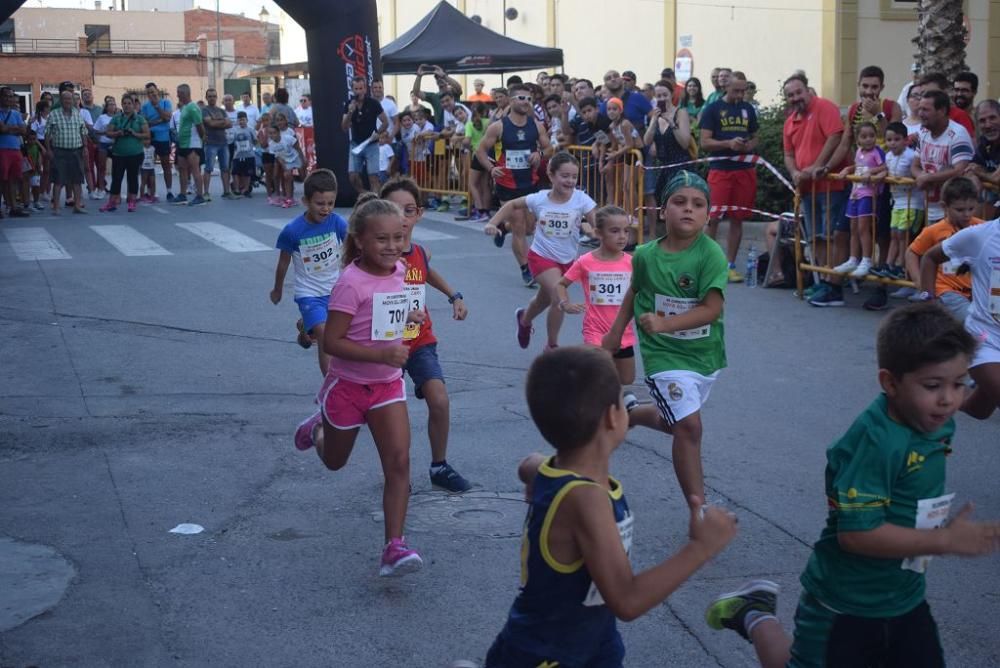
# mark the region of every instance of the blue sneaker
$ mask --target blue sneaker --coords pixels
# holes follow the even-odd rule
[[[466,479],[460,474],[449,464],[445,463],[442,467],[432,467],[429,472],[431,482],[433,487],[447,492],[451,494],[460,494],[468,491],[473,488],[473,484]]]
[[[171,199],[171,203],[175,205],[187,205],[188,201],[185,194],[181,194]]]
[[[505,241],[505,239],[509,232],[506,223],[501,223],[498,227],[499,233],[493,237],[493,241],[494,245],[498,248],[503,248]]]
[[[809,304],[818,307],[841,307],[845,305],[842,286],[823,283],[826,288],[809,300]]]
[[[196,206],[208,204],[205,198],[201,196],[196,196],[189,202],[189,206]]]
[[[169,203],[174,203],[175,199],[175,197],[172,192],[168,191],[166,195],[166,202]]]

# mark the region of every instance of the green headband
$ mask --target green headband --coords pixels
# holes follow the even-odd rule
[[[681,170],[674,174],[664,187],[660,194],[660,198],[662,202],[666,202],[669,197],[678,190],[684,188],[694,188],[703,192],[707,201],[709,197],[709,187],[706,181],[699,175],[686,170]]]

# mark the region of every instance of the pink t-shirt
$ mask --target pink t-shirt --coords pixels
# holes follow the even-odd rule
[[[854,174],[858,176],[865,176],[878,167],[885,163],[885,157],[884,153],[880,147],[876,146],[870,150],[866,151],[860,148],[857,149],[854,163],[855,167]],[[861,182],[855,182],[850,195],[851,199],[859,199],[865,197],[872,197],[876,194],[877,186],[873,184],[868,184]]]
[[[600,260],[591,252],[579,257],[563,276],[570,281],[582,283],[587,308],[584,314],[583,327],[583,337],[586,344],[600,346],[603,336],[609,332],[619,312],[622,301],[631,283],[632,271],[632,256],[624,252],[621,258],[611,261]],[[621,346],[625,348],[635,345],[636,339],[632,323],[630,321],[623,335]]]
[[[407,302],[404,282],[406,269],[403,262],[397,262],[396,269],[390,276],[377,276],[360,269],[355,261],[343,270],[330,295],[328,310],[353,315],[346,337],[350,341],[368,348],[383,348],[402,344]],[[384,383],[400,379],[403,369],[394,366],[360,361],[346,360],[333,356],[330,360],[328,375],[361,384]],[[387,311],[401,308],[403,321],[397,328],[386,328],[385,324],[391,320]],[[373,321],[378,327],[377,341],[373,339],[374,332]],[[377,319],[374,312],[377,307],[379,311]]]

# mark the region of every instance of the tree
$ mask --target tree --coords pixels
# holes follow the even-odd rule
[[[967,33],[963,23],[962,0],[919,0],[918,9],[917,36],[911,41],[917,46],[918,51],[915,55],[915,60],[921,73],[943,73],[950,81],[960,72],[969,70],[965,62]]]

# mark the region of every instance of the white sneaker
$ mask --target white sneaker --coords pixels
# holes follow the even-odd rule
[[[104,199],[100,191],[95,189],[91,191],[88,195],[89,199],[94,200],[99,200]]]
[[[858,266],[858,259],[851,257],[845,262],[833,268],[833,272],[844,274],[853,272]]]
[[[867,258],[863,258],[854,271],[849,275],[853,278],[863,278],[868,275],[872,267],[871,259]]]

